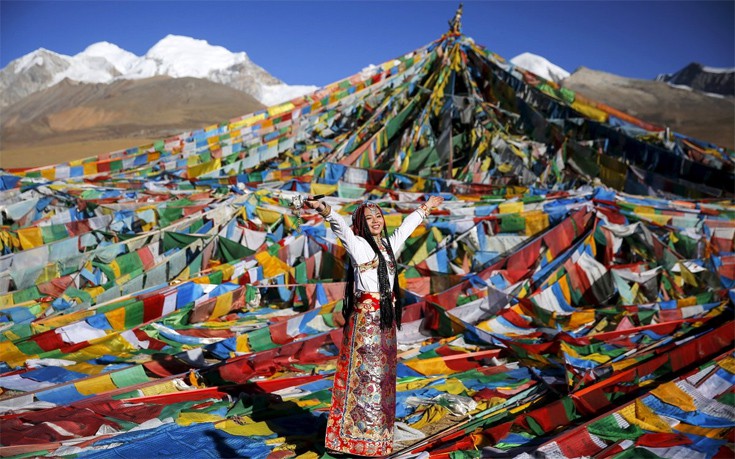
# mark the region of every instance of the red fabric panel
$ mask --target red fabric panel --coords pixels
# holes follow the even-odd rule
[[[555,257],[570,247],[575,237],[575,231],[574,224],[569,217],[560,223],[550,231],[543,237],[543,241],[547,247],[551,250],[552,255]]]
[[[224,329],[193,328],[191,329],[178,329],[176,330],[179,334],[193,337],[204,338],[230,338],[236,336],[234,332]]]
[[[288,321],[282,321],[270,326],[270,336],[273,343],[280,345],[293,341],[297,337],[290,337],[287,333]]]
[[[97,163],[97,172],[99,173],[106,172],[110,172],[111,170],[110,162],[108,161],[101,161]]]
[[[198,205],[193,205],[188,207],[184,207],[182,210],[183,214],[181,214],[185,217],[197,213],[201,211],[207,207],[207,204],[202,204]]]
[[[53,296],[55,298],[62,296],[64,291],[74,282],[72,276],[64,276],[42,284],[38,286],[39,292],[45,295]]]
[[[683,434],[675,433],[646,433],[636,440],[636,445],[657,448],[662,448],[683,445],[687,445],[692,443],[692,440]]]
[[[522,317],[521,315],[511,309],[506,309],[501,312],[500,316],[505,319],[512,324],[518,327],[527,328],[531,327],[532,325],[531,321]]]
[[[142,263],[145,271],[149,269],[154,266],[154,258],[150,251],[150,247],[147,246],[136,251]]]
[[[256,381],[254,384],[269,393],[291,387],[315,381],[323,378],[323,375],[312,375],[308,376],[304,376],[288,378],[280,378],[272,380]]]
[[[420,302],[405,306],[402,309],[402,322],[406,323],[421,319],[423,316],[423,312],[426,306],[425,302]]]
[[[448,310],[452,309],[456,307],[458,298],[463,289],[469,285],[469,282],[463,282],[463,283],[437,294],[426,296],[426,300],[435,303],[443,308],[443,309]]]
[[[672,370],[677,371],[689,365],[698,359],[704,359],[715,355],[719,355],[724,349],[732,346],[735,340],[735,336],[732,332],[734,325],[733,321],[728,321],[727,323],[695,340],[686,343],[678,347],[668,355],[671,363]]]
[[[276,349],[256,353],[251,355],[249,360],[250,364],[254,369],[255,373],[259,375],[272,375],[277,369],[275,362],[278,353]]]
[[[445,360],[444,363],[447,367],[454,371],[459,372],[467,371],[480,367],[481,363],[473,360],[465,359],[455,359],[453,360]]]
[[[451,442],[448,444],[431,450],[430,458],[449,457],[445,453],[461,450],[474,450],[475,446],[474,439],[470,436],[466,436],[455,442]]]
[[[234,383],[244,383],[254,376],[254,372],[252,367],[245,358],[233,361],[230,361],[218,368],[219,375],[226,381],[230,381]]]
[[[602,389],[588,392],[581,396],[573,395],[571,396],[577,409],[582,415],[589,416],[595,415],[604,409],[610,406],[610,401],[605,396]]]
[[[549,432],[558,427],[567,425],[569,421],[565,408],[561,400],[557,400],[544,407],[529,413],[528,416],[534,418],[545,432]]]
[[[329,283],[322,283],[322,287],[323,287],[326,294],[329,302],[332,302],[344,298],[344,294],[345,290],[346,282],[331,282]]]
[[[304,341],[299,361],[301,363],[313,363],[331,359],[337,356],[331,357],[320,352],[319,349],[327,343],[331,343],[333,338],[332,338],[331,334],[321,335]],[[337,329],[337,330],[341,338],[342,329]]]
[[[137,338],[141,341],[149,341],[148,349],[156,350],[160,350],[169,345],[162,341],[155,339],[151,337],[144,331],[139,328],[134,328],[133,332]]]
[[[625,217],[619,213],[619,210],[615,209],[611,209],[603,206],[599,206],[595,209],[607,217],[609,222],[615,224],[625,224]]]
[[[158,417],[163,409],[163,405],[151,404],[138,404],[132,405],[116,400],[111,400],[107,401],[96,401],[90,408],[99,415],[109,417],[139,424],[151,419]]]
[[[161,377],[167,377],[187,372],[192,368],[190,366],[172,356],[165,355],[167,356],[160,357],[160,355],[156,355],[157,360],[153,360],[145,363],[143,365],[146,369]]]
[[[591,457],[599,452],[603,449],[594,442],[586,428],[581,428],[574,431],[574,434],[570,436],[565,436],[563,440],[559,439],[557,442],[566,457]]]
[[[118,429],[122,428],[119,424],[106,419],[87,409],[81,409],[71,406],[58,407],[38,412],[25,413],[16,419],[25,424],[24,434],[33,439],[43,439],[43,441],[55,441],[82,436],[90,436],[95,434],[102,425],[108,425]],[[73,434],[73,436],[63,435],[55,432],[52,434],[46,430],[50,427],[45,425],[46,421],[52,423]],[[5,428],[3,424],[3,442],[5,443]],[[22,429],[13,428],[17,431]]]
[[[206,300],[200,303],[195,305],[191,312],[189,319],[189,323],[199,323],[207,321],[211,315],[214,309],[216,303],[217,297]]]
[[[62,337],[53,330],[49,330],[51,331],[44,332],[32,337],[31,340],[37,343],[39,347],[45,351],[50,351],[60,349],[68,344],[62,340]]]
[[[729,239],[717,237],[713,237],[711,240],[713,246],[717,248],[717,253],[727,252],[731,252],[733,245],[733,240]]]
[[[386,172],[381,170],[374,170],[370,169],[372,170],[368,170],[368,184],[375,185],[377,185],[382,181],[386,174]]]
[[[90,232],[91,230],[88,220],[82,220],[78,221],[75,221],[67,223],[66,226],[70,236],[76,236],[84,234]]]
[[[67,436],[63,437],[48,425],[24,425],[18,418],[0,421],[0,431],[2,431],[2,443],[5,445],[18,445],[41,444],[53,442],[63,439],[69,439],[74,437]]]
[[[162,313],[165,296],[163,294],[159,294],[144,298],[143,299],[143,307],[144,311],[143,318],[144,323],[154,320],[161,317]]]
[[[312,279],[316,278],[316,260],[314,254],[306,259],[306,275],[308,279]],[[311,293],[309,298],[313,298],[313,287]],[[307,287],[308,289],[308,285],[315,285],[313,284],[308,284]]]
[[[511,421],[495,426],[485,429],[482,433],[487,436],[491,439],[493,444],[499,443],[503,439],[509,434],[512,427],[516,421]],[[517,420],[523,419],[524,415],[520,415],[520,416]]]
[[[540,238],[535,240],[510,256],[507,262],[507,269],[510,271],[524,271],[535,265],[539,258],[539,253],[542,241]]]
[[[520,281],[528,276],[532,274],[532,270],[527,270],[507,270],[500,272],[502,274],[509,284],[514,284]]]
[[[719,274],[729,279],[735,279],[735,264],[724,264],[718,270]]]

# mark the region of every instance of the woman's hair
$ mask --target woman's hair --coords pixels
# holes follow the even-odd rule
[[[388,239],[387,226],[384,224],[383,231],[384,245],[392,263],[395,268],[394,275],[394,285],[391,292],[387,263],[370,232],[365,215],[365,209],[374,208],[382,214],[380,207],[373,203],[363,203],[357,207],[353,213],[353,220],[352,229],[355,234],[365,239],[378,256],[378,275],[380,294],[380,325],[382,330],[391,326],[394,321],[400,330],[402,311],[399,303],[398,274],[397,264],[394,253]],[[354,310],[355,302],[354,279],[354,268],[349,260],[347,268],[347,282],[345,290],[346,303],[343,309],[346,325],[349,321],[349,317]]]

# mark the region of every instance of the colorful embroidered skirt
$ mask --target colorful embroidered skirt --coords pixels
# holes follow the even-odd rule
[[[334,380],[331,409],[329,414],[325,442],[326,449],[361,456],[379,456],[392,454],[395,416],[396,370],[396,325],[387,330],[380,330],[380,316],[379,293],[361,293],[357,299],[355,309],[346,325]]]

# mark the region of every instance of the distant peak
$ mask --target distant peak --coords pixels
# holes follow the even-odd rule
[[[550,81],[558,82],[570,76],[570,72],[560,67],[541,56],[529,52],[525,52],[509,60],[512,64],[522,68]]]
[[[106,56],[111,53],[127,52],[118,46],[112,43],[106,41],[102,41],[90,45],[80,54],[92,56]]]
[[[146,53],[145,57],[160,62],[165,73],[175,77],[191,76],[196,77],[205,77],[213,71],[226,69],[236,64],[249,61],[246,52],[233,53],[221,46],[211,45],[205,40],[176,35],[167,35],[155,45]]]
[[[19,73],[27,70],[35,66],[43,66],[45,61],[44,59],[48,57],[53,59],[54,58],[65,59],[62,55],[44,48],[39,48],[15,60],[10,64],[15,64],[15,73]]]

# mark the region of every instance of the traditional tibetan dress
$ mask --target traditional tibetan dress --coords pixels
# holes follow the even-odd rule
[[[345,326],[334,379],[331,408],[328,419],[325,443],[327,449],[357,456],[382,456],[392,453],[396,404],[396,375],[397,345],[395,324],[382,331],[380,327],[380,294],[378,278],[378,256],[365,239],[356,235],[338,214],[332,211],[327,217],[332,229],[342,242],[350,257],[355,271],[355,307]],[[407,217],[388,239],[395,254],[399,252],[408,237],[421,222],[425,215],[419,208]],[[380,250],[387,265],[392,290],[396,266],[392,266],[387,251]]]

